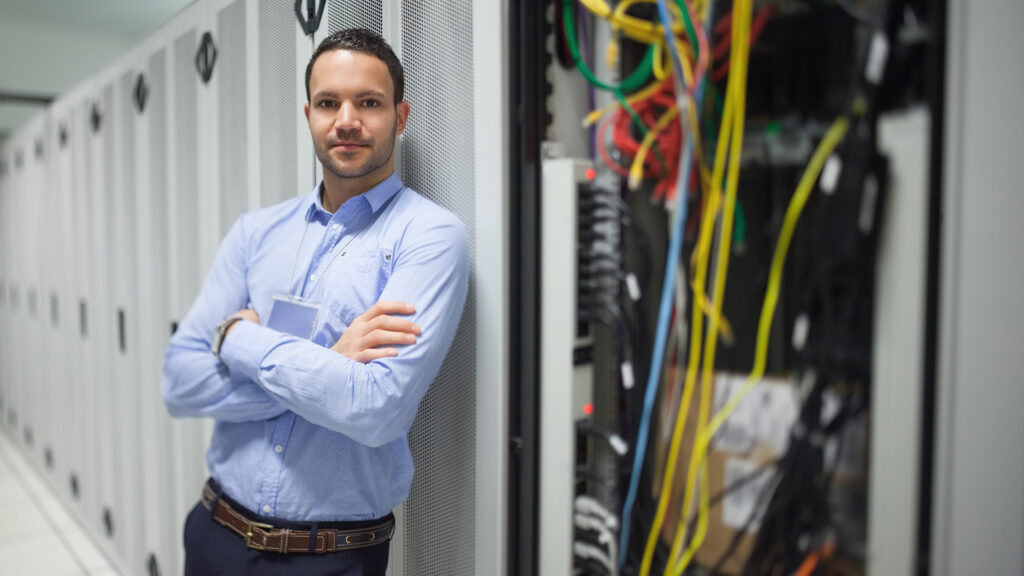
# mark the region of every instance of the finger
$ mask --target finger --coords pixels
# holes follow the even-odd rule
[[[368,330],[376,330],[378,329],[416,334],[420,334],[421,330],[419,326],[412,322],[407,320],[390,316],[385,315],[375,317],[367,323]]]
[[[410,345],[416,343],[416,337],[412,334],[401,332],[395,332],[383,330],[374,330],[363,337],[360,342],[362,348],[377,348],[382,346],[399,345]]]
[[[362,363],[368,363],[374,360],[397,356],[398,352],[395,348],[377,348],[365,350],[356,355],[355,361]]]
[[[372,306],[364,315],[367,319],[386,314],[394,314],[407,315],[415,313],[415,307],[411,304],[403,302],[393,301],[379,301]]]

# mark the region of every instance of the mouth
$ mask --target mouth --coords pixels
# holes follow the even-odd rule
[[[343,152],[347,152],[356,151],[362,148],[368,147],[370,145],[364,143],[349,141],[343,141],[335,144],[330,147],[333,149],[338,150]]]

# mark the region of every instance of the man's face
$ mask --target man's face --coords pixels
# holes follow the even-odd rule
[[[325,170],[325,179],[330,173],[341,179],[356,179],[365,178],[369,181],[384,180],[393,170],[393,150],[396,136],[404,131],[409,109],[408,103],[394,104],[394,87],[386,63],[368,54],[344,50],[333,50],[323,54],[315,61],[310,78],[310,102],[306,104],[305,111],[317,156]]]

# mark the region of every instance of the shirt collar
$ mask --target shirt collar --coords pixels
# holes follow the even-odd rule
[[[375,213],[398,192],[405,186],[395,171],[388,178],[364,193],[351,199],[338,209],[339,213],[345,205],[353,202],[358,203],[369,203],[372,212]],[[308,206],[305,215],[305,219],[308,223],[319,213],[323,214],[328,221],[333,216],[323,208],[321,197],[321,190],[323,186],[322,180],[307,197]]]

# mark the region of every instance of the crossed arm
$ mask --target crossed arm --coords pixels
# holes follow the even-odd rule
[[[416,341],[416,336],[422,332],[421,328],[411,321],[395,316],[415,314],[415,306],[409,303],[390,301],[380,301],[355,319],[334,345],[330,349],[353,360],[364,364],[376,359],[397,356],[399,350],[393,346],[413,345]],[[259,324],[259,316],[255,310],[248,308],[236,312],[234,316]],[[230,325],[227,335],[234,329],[236,325]]]
[[[290,410],[307,420],[371,446],[390,442],[407,432],[418,405],[441,365],[458,325],[468,285],[465,236],[460,225],[434,227],[417,238],[416,245],[399,256],[380,301],[356,319],[330,349],[259,325],[255,311],[245,309],[249,301],[245,281],[246,268],[244,220],[239,221],[225,239],[206,284],[168,349],[165,360],[164,399],[172,415],[209,417],[236,422],[269,419]],[[236,322],[225,339],[220,361],[208,349],[213,329],[229,312],[239,310],[249,321]]]

